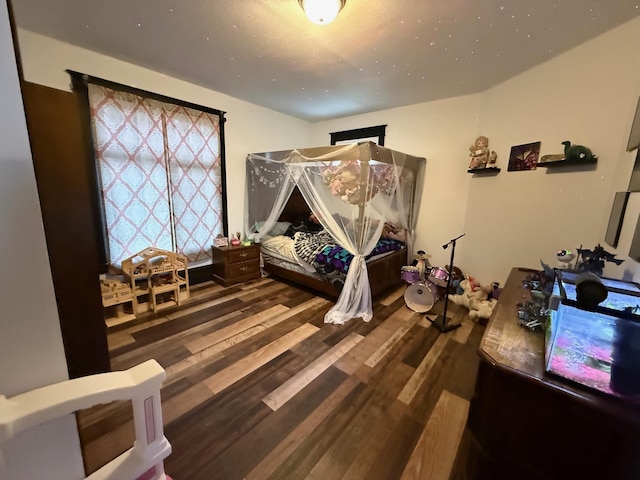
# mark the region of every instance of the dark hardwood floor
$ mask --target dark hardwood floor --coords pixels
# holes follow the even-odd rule
[[[266,278],[227,288],[210,283],[195,286],[186,304],[110,327],[108,339],[113,370],[122,370],[154,357],[168,373],[162,393],[165,434],[174,449],[165,462],[165,470],[174,480],[255,479],[380,479],[464,479],[465,453],[468,440],[465,425],[478,365],[477,350],[484,327],[471,321],[462,307],[449,303],[448,316],[462,327],[442,335],[424,316],[406,308],[401,287],[374,303],[374,318],[368,324],[357,318],[341,326],[323,324],[323,316],[333,302],[276,280]],[[87,472],[91,472],[130,447],[134,438],[130,403],[116,402],[77,413]],[[429,315],[441,312],[443,300],[437,301]]]

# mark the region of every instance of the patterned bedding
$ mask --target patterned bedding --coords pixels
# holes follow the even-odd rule
[[[321,274],[331,273],[335,271],[342,273],[346,275],[353,257],[353,255],[336,243],[328,232],[323,230],[317,233],[301,232],[294,233],[293,242],[293,247],[296,259],[302,262],[303,264],[312,266],[315,271]],[[368,260],[374,257],[403,248],[404,244],[399,241],[391,239],[380,239],[374,249],[366,258]]]
[[[281,267],[307,274],[331,283],[336,289],[341,290],[353,256],[347,250],[336,244],[333,239],[325,230],[316,233],[304,232],[296,232],[293,238],[285,235],[281,235],[264,239],[261,246],[264,262],[276,264]],[[378,258],[394,251],[402,249],[405,245],[400,241],[392,239],[380,239],[376,246],[366,258],[368,260]]]

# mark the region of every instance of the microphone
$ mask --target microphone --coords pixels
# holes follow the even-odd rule
[[[446,245],[445,243],[442,247],[443,249],[447,249],[449,244],[448,242]]]

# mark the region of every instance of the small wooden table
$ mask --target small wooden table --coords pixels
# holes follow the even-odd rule
[[[232,246],[220,247],[212,246],[213,260],[213,280],[220,284],[226,286],[247,281],[253,279],[260,278],[260,244],[253,244],[249,246]]]
[[[530,331],[518,325],[517,318],[518,303],[529,299],[529,291],[523,288],[522,281],[531,274],[531,270],[513,268],[487,326],[479,348],[480,362],[474,395],[471,402],[468,420],[471,438],[467,467],[469,478],[514,479],[557,479],[583,478],[640,479],[640,407],[628,402],[546,374],[544,370],[544,333]]]

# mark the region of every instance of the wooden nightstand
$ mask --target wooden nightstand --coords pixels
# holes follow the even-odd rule
[[[248,246],[234,246],[220,247],[212,246],[213,258],[213,280],[222,285],[226,286],[247,281],[253,279],[260,278],[260,263],[259,259],[260,247],[259,243]]]

